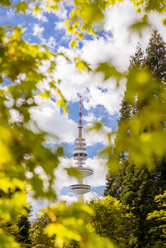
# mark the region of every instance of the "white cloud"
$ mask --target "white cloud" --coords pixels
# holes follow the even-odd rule
[[[51,36],[48,40],[46,45],[48,45],[46,46],[52,50],[55,49],[56,45],[56,43],[55,39]]]
[[[47,138],[47,142],[54,143],[62,143],[60,142],[67,143],[73,143],[78,133],[78,127],[77,129],[78,124],[71,119],[70,120],[68,114],[61,113],[60,109],[57,106],[55,102],[51,100],[43,99],[40,97],[36,97],[35,100],[38,105],[39,106],[31,108],[31,116],[32,120],[36,122],[38,127],[42,130],[48,133],[49,135]],[[101,143],[106,145],[108,143],[107,134],[111,132],[113,130],[107,126],[103,126],[102,130],[97,132],[93,131],[89,132],[84,131],[83,135],[85,138],[88,146],[93,145],[96,143]],[[87,126],[83,126],[85,130],[89,128],[93,123],[95,121],[100,121],[101,119],[102,118],[97,118],[92,114],[87,117],[83,117],[88,121]],[[34,131],[37,131],[34,127],[32,123],[30,126]],[[91,123],[89,119],[89,118],[91,118]]]
[[[139,41],[142,45],[144,49],[147,45],[153,28],[145,29],[141,38],[137,33],[130,33],[129,30],[130,25],[141,18],[136,12],[136,9],[131,2],[127,0],[111,7],[105,12],[104,29],[105,33],[104,37],[95,38],[92,40],[84,40],[82,44],[82,48],[69,49],[62,47],[59,48],[59,52],[63,51],[72,61],[75,56],[79,56],[89,63],[92,68],[95,68],[96,64],[100,62],[111,61],[119,70],[126,71],[129,65],[130,56],[134,54]],[[90,111],[98,106],[96,105],[103,105],[110,115],[113,115],[119,112],[121,102],[125,88],[124,82],[120,85],[122,87],[116,88],[114,79],[107,80],[107,82],[103,82],[103,76],[99,73],[95,75],[93,73],[83,72],[79,73],[75,68],[75,64],[67,62],[60,58],[56,70],[56,77],[61,79],[62,82],[60,87],[65,97],[68,101],[77,101],[78,97],[78,93],[82,95],[84,100],[84,108]],[[161,16],[155,13],[151,13],[149,18],[153,27],[156,26],[164,37],[166,36],[164,33],[164,28],[161,23]],[[61,23],[56,25],[63,26]],[[110,34],[112,31],[112,37]]]
[[[46,39],[43,38],[43,35],[44,27],[40,26],[39,24],[35,24],[33,28],[33,35],[36,36],[40,39],[43,44],[46,43]]]
[[[155,27],[159,32],[163,38],[165,41],[166,39],[166,34],[165,27],[166,26],[162,25],[162,20],[164,17],[164,16],[156,12],[151,12],[149,15],[149,20],[152,25],[152,27]]]
[[[67,18],[67,11],[65,7],[64,8],[64,4],[59,4],[61,5],[60,8],[56,13],[57,17],[61,20],[66,20]]]
[[[94,157],[92,158],[88,158],[86,162],[86,165],[94,171],[93,175],[84,179],[84,183],[91,185],[91,187],[94,187],[101,186],[105,185],[105,180],[107,172],[106,161],[107,160],[98,157]]]
[[[76,101],[78,98],[78,93],[82,95],[87,95],[87,90],[88,92],[87,85],[91,85],[92,80],[91,75],[84,71],[79,73],[76,69],[74,63],[70,64],[66,62],[61,60],[62,61],[59,60],[57,65],[55,74],[56,78],[60,78],[61,80],[60,88],[63,93],[64,97],[69,101]]]
[[[16,15],[16,9],[12,8],[14,9],[10,8],[7,10],[7,14],[10,18]]]
[[[56,41],[53,36],[50,36],[48,40],[43,37],[44,27],[40,26],[39,24],[35,24],[33,28],[33,35],[38,37],[42,44],[45,44],[50,50],[54,50],[56,46]],[[48,63],[47,60],[46,62]]]
[[[72,158],[62,158],[60,159],[60,163],[58,167],[58,168],[55,169],[56,180],[55,183],[55,188],[59,194],[60,192],[63,188],[64,187],[68,187],[76,182],[74,178],[68,176],[68,175],[65,169],[70,167],[73,166],[74,166],[74,162]]]
[[[11,120],[9,121],[14,122],[23,122],[24,118],[25,117],[21,114],[20,114],[18,110],[14,109],[10,109],[9,113],[10,111],[10,116]]]
[[[44,15],[42,11],[41,12],[37,12],[37,13],[32,12],[32,16],[39,20],[40,21],[44,22],[48,22],[48,20],[46,16]]]
[[[57,139],[56,142],[65,142],[70,143],[74,140],[76,135],[77,129],[76,123],[73,120],[69,119],[67,115],[63,114],[60,113],[60,109],[57,107],[56,103],[50,100],[42,100],[38,97],[38,102],[39,106],[31,109],[31,116],[32,120],[36,121],[40,129],[47,132],[53,136],[58,137],[58,141]],[[53,137],[51,141],[51,135],[49,141],[55,142],[54,138],[53,140]]]
[[[70,204],[77,201],[77,197],[76,196],[64,195],[60,195],[59,198],[60,201],[66,201],[68,205],[69,204]]]
[[[55,73],[55,79],[61,79],[60,89],[63,93],[64,97],[69,101],[78,101],[78,94],[82,95],[84,107],[88,110],[92,108],[96,108],[97,105],[103,105],[110,114],[112,115],[119,111],[120,105],[124,90],[124,83],[118,88],[116,88],[116,84],[114,79],[107,80],[107,82],[103,82],[103,75],[100,73],[95,74],[90,72],[84,71],[79,72],[75,67],[75,62],[68,63],[62,58],[57,59],[57,65]],[[59,52],[65,53],[72,61],[74,56],[79,56],[83,50],[78,50],[72,51],[66,48],[60,47]]]
[[[55,30],[66,30],[66,28],[63,20],[62,22],[58,21],[56,21],[58,22],[55,22]]]
[[[108,127],[103,125],[102,129],[101,130],[96,132],[97,131],[90,131],[85,132],[84,137],[85,137],[87,146],[91,146],[95,144],[96,143],[100,143],[106,145],[108,145],[108,139],[107,134],[111,132],[112,130],[112,129]],[[92,123],[87,125],[87,129],[92,126]]]
[[[89,110],[92,108],[96,108],[98,104],[99,105],[103,105],[110,115],[113,115],[118,112],[120,108],[120,104],[122,99],[125,86],[122,83],[121,87],[117,88],[116,89],[115,84],[111,79],[108,84],[108,82],[107,81],[107,86],[105,85],[106,91],[102,91],[104,90],[104,88],[100,88],[94,85],[94,86],[89,87],[89,94],[84,103],[84,107],[88,110]],[[102,87],[102,82],[101,85]],[[108,86],[108,88],[106,87]]]
[[[96,38],[94,40],[90,41],[87,40],[83,42],[82,55],[83,59],[85,59],[89,64],[95,65],[101,62],[110,61],[120,69],[124,71],[128,68],[129,64],[129,58],[135,51],[138,41],[147,43],[149,38],[150,33],[146,34],[141,38],[136,34],[130,35],[128,28],[134,22],[139,18],[136,12],[136,8],[134,8],[132,4],[125,0],[124,2],[109,8],[108,9],[105,14],[104,31],[110,33],[111,31],[112,35],[106,35],[106,38],[102,37]]]
[[[62,0],[64,1],[59,1],[58,6],[59,6],[59,10],[57,12],[56,10],[56,15],[59,19],[60,20],[66,20],[68,16],[68,10],[66,9],[74,7],[73,6],[73,1],[71,0]]]
[[[112,37],[109,36],[107,39],[102,38],[104,37],[94,38],[94,40],[88,41],[90,40],[85,40],[83,43],[83,47],[81,53],[82,58],[85,60],[94,67],[99,63],[111,60],[113,56],[112,52],[113,48]]]
[[[92,112],[89,112],[88,115],[82,117],[82,119],[88,123],[92,123],[101,121],[101,118],[97,118]]]
[[[44,30],[44,28],[40,26],[38,25],[40,24],[35,24],[33,30],[33,34],[36,36],[41,37]]]
[[[162,18],[164,17],[157,13],[151,12],[149,15],[149,20],[152,27],[144,29],[141,37],[136,33],[129,31],[129,28],[132,24],[141,19],[141,17],[136,13],[136,9],[130,1],[127,0],[115,5],[108,8],[105,14],[104,26],[103,26],[105,33],[106,31],[105,37],[94,38],[94,40],[87,40],[83,41],[83,47],[81,53],[81,57],[93,66],[100,62],[110,61],[120,69],[125,71],[129,65],[129,60],[130,56],[134,54],[138,42],[140,42],[144,49],[147,45],[153,28],[156,27],[164,38],[166,38],[165,28],[162,24]],[[112,36],[109,34],[112,33]]]
[[[141,38],[137,33],[130,32],[129,28],[132,24],[141,19],[142,15],[138,15],[136,12],[136,9],[131,1],[127,0],[119,4],[109,8],[108,9],[105,14],[105,19],[104,30],[107,32],[111,31],[113,35],[112,42],[110,45],[110,49],[114,63],[119,67],[125,70],[129,64],[129,57],[135,53],[136,46],[139,41],[144,49],[147,45],[153,29],[155,27],[158,29],[162,36],[166,38],[166,34],[164,26],[163,27],[161,19],[164,17],[157,13],[153,12],[149,13],[149,21],[151,25],[151,28],[147,28],[143,30]]]
[[[98,197],[96,193],[94,192],[90,192],[84,195],[84,201],[87,202],[88,202],[92,199]]]
[[[31,221],[35,220],[37,216],[41,210],[47,207],[49,207],[50,203],[48,200],[44,199],[39,199],[37,200],[32,198],[31,192],[30,191],[27,195],[27,200],[30,205],[32,208],[31,214],[30,215],[30,219]]]

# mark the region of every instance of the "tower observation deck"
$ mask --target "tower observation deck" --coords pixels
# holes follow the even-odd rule
[[[79,199],[83,199],[83,196],[84,194],[89,192],[91,187],[88,185],[83,183],[83,178],[87,177],[93,174],[93,170],[85,166],[85,162],[87,158],[87,154],[86,147],[85,139],[82,136],[82,127],[83,129],[82,122],[81,101],[81,97],[80,96],[79,113],[79,117],[78,134],[78,138],[76,138],[75,142],[75,146],[73,154],[73,158],[75,161],[76,167],[80,173],[80,177],[77,178],[78,182],[79,183],[70,186],[70,191],[73,193],[77,194],[78,198]]]

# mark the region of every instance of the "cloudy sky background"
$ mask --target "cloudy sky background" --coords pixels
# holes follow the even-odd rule
[[[162,16],[156,13],[151,13],[149,19],[152,26],[144,31],[141,37],[137,34],[129,31],[129,27],[132,23],[136,22],[139,18],[133,5],[127,0],[124,2],[109,8],[105,14],[103,30],[98,37],[89,37],[84,39],[79,46],[71,50],[69,44],[72,38],[71,35],[65,33],[65,28],[63,22],[67,19],[70,1],[61,1],[66,3],[61,5],[61,11],[53,13],[47,13],[29,14],[25,16],[21,14],[17,15],[14,10],[0,8],[0,25],[10,24],[15,26],[19,24],[25,29],[24,34],[25,40],[30,43],[44,44],[53,52],[63,52],[74,62],[69,64],[63,57],[59,58],[55,73],[55,79],[61,79],[60,89],[68,102],[69,114],[64,114],[56,105],[54,99],[50,100],[43,100],[36,96],[39,107],[31,111],[32,118],[38,123],[39,127],[50,134],[58,137],[58,143],[64,145],[67,156],[61,159],[61,166],[56,170],[57,180],[55,186],[61,199],[67,200],[69,202],[76,200],[75,196],[69,192],[68,186],[77,181],[68,177],[64,169],[73,164],[72,155],[74,141],[77,135],[77,129],[79,105],[79,95],[81,95],[83,100],[83,122],[85,131],[87,126],[96,121],[103,121],[105,132],[96,134],[84,132],[84,137],[86,138],[88,157],[86,164],[94,170],[94,175],[85,179],[85,183],[91,184],[92,188],[90,193],[86,194],[85,199],[90,199],[94,194],[102,195],[103,190],[105,183],[106,170],[105,161],[97,156],[99,150],[103,148],[107,143],[107,138],[106,133],[117,129],[117,121],[119,114],[120,105],[125,88],[125,82],[121,81],[121,85],[117,90],[115,79],[110,79],[103,83],[103,75],[99,74],[94,75],[85,71],[79,73],[75,68],[74,57],[79,56],[83,59],[93,68],[100,62],[111,61],[121,71],[126,71],[129,65],[130,56],[134,54],[138,41],[142,44],[143,49],[145,49],[149,40],[152,28],[156,27],[166,41],[166,34],[164,26],[161,24]],[[48,141],[50,145],[54,145],[57,140],[49,137]],[[48,85],[47,79],[41,87],[47,89]],[[47,74],[47,63],[41,69]]]

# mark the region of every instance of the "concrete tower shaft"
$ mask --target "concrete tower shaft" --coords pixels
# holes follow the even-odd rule
[[[87,158],[86,144],[85,140],[82,136],[82,128],[83,128],[82,124],[82,120],[81,101],[81,97],[80,95],[79,110],[79,117],[78,134],[78,138],[76,138],[75,143],[75,147],[73,153],[73,159],[76,160],[75,165],[76,163],[76,168],[81,172],[81,176],[77,178],[78,184],[72,185],[70,187],[70,191],[73,193],[77,194],[79,199],[82,199],[84,194],[89,192],[90,190],[90,185],[83,184],[83,178],[84,178],[93,174],[93,170],[89,168],[84,166],[85,162]]]

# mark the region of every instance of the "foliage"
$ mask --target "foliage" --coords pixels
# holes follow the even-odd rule
[[[166,62],[165,56],[166,52],[166,44],[163,40],[159,33],[154,28],[152,35],[151,40],[150,38],[149,44],[146,50],[146,53],[147,55],[145,59],[145,62],[148,67],[153,74],[154,75],[158,78],[164,83],[166,79],[166,70],[165,72]]]
[[[38,218],[34,220],[31,224],[30,233],[30,239],[32,244],[32,248],[33,247],[41,245],[44,248],[45,246],[45,248],[49,247],[50,248],[54,248],[55,239],[55,235],[51,237],[47,237],[49,236],[44,232],[44,230],[47,226],[49,222],[50,222],[48,217],[45,215],[41,215],[43,216],[38,216]]]
[[[156,30],[154,30],[148,46],[146,50],[146,57],[142,51],[140,45],[137,48],[136,54],[131,58],[129,70],[129,74],[133,76],[133,82],[127,82],[127,87],[120,112],[121,113],[115,146],[113,151],[116,155],[116,164],[118,160],[120,168],[115,174],[111,167],[115,165],[114,162],[110,167],[107,177],[107,182],[105,191],[105,195],[110,195],[120,199],[123,204],[127,204],[129,205],[137,220],[134,232],[137,239],[137,243],[135,247],[147,247],[152,246],[154,242],[149,232],[152,224],[146,220],[147,214],[156,209],[156,205],[153,200],[155,195],[163,192],[166,186],[165,179],[166,174],[165,153],[165,146],[162,139],[150,139],[154,133],[160,133],[165,134],[165,112],[164,108],[165,104],[165,100],[160,98],[165,94],[165,81],[166,45]],[[146,70],[151,79],[148,84],[148,89],[136,88],[134,93],[139,92],[133,96],[132,87],[137,87],[136,83],[132,86],[135,79],[134,74],[141,73],[145,73]],[[156,155],[156,141],[159,148],[163,149],[159,157]],[[140,140],[141,136],[149,137],[150,140],[143,140],[147,143],[146,147]],[[158,117],[162,111],[162,120]],[[143,83],[143,79],[141,79],[140,83]],[[151,153],[151,158],[147,159]],[[131,142],[127,143],[128,138]],[[159,112],[159,104],[161,108]],[[150,171],[145,168],[146,166]],[[111,157],[109,153],[111,163]]]
[[[113,248],[113,245],[108,239],[99,237],[96,233],[95,234],[89,224],[90,216],[93,216],[93,210],[86,204],[79,202],[78,203],[74,203],[68,206],[66,206],[63,202],[58,205],[48,208],[45,212],[47,214],[51,221],[48,225],[45,231],[49,236],[55,235],[56,237],[55,242],[55,246],[60,248],[64,246],[67,247],[73,247],[78,243],[80,248],[84,247],[89,248],[98,247]],[[72,241],[75,243],[71,244],[71,242]]]
[[[161,194],[156,196],[155,198],[155,202],[156,202],[158,206],[158,210],[153,211],[153,212],[148,214],[147,219],[151,227],[150,231],[150,235],[152,236],[153,247],[158,247],[158,248],[166,246],[166,190],[161,196]]]
[[[3,229],[5,232],[7,236],[7,234],[10,235],[13,239],[13,243],[15,243],[16,247],[18,247],[18,243],[16,246],[15,240],[16,241],[20,244],[22,248],[29,248],[31,247],[30,243],[31,244],[29,237],[29,232],[30,224],[28,220],[27,216],[22,216],[18,218],[18,220],[13,223],[8,221],[4,221],[3,219],[0,219],[0,228],[4,228]],[[1,244],[5,246],[3,247],[9,247],[4,245],[7,245],[7,242],[6,244],[2,242]],[[14,245],[14,244],[10,244],[13,245],[12,248]],[[10,241],[10,238],[9,239]]]
[[[30,222],[27,216],[21,216],[18,222],[19,231],[18,235],[19,233],[19,237],[15,239],[20,243],[21,243],[22,248],[24,248],[24,246],[28,248],[28,245],[30,248],[31,242],[29,234],[31,233],[29,233],[30,227]]]
[[[95,231],[99,234],[104,237],[110,238],[118,247],[133,247],[133,246],[136,242],[133,232],[135,225],[135,219],[133,214],[129,211],[129,207],[127,205],[123,205],[120,201],[112,197],[108,196],[102,199],[96,198],[98,199],[92,199],[89,204],[94,211],[95,213],[96,214],[91,216],[91,224]]]
[[[125,172],[125,168],[126,170],[125,166],[123,167],[121,168],[123,169],[118,169],[120,170],[116,173],[112,173],[110,170],[107,174],[106,179],[106,185],[104,190],[104,194],[105,196],[109,195],[114,197],[119,200],[120,200],[120,195],[122,191],[122,187],[123,179]]]
[[[17,225],[15,224],[12,225],[12,224],[1,219],[0,220],[0,229],[4,231],[1,231],[0,235],[0,239],[2,247],[5,248],[9,247],[8,245],[10,244],[11,247],[20,247],[17,242],[16,244],[15,237],[16,236],[18,236],[19,230]]]
[[[69,15],[69,19],[65,21],[67,32],[72,34],[75,38],[71,43],[71,47],[76,46],[78,41],[76,39],[83,39],[86,33],[93,35],[97,35],[97,31],[102,29],[102,22],[104,18],[104,13],[109,7],[117,4],[125,0],[95,0],[93,1],[89,0],[85,1],[81,0],[72,0],[73,7],[70,11]],[[27,10],[29,10],[35,13],[42,11],[52,12],[60,10],[60,3],[64,1],[60,0],[45,0],[47,1],[39,0],[35,0],[33,5],[31,4],[31,0],[24,1],[20,1],[16,4],[11,4],[11,0],[2,0],[0,5],[8,7],[12,5],[12,8],[16,9],[17,13],[21,12],[25,14]],[[130,0],[134,5],[137,9],[138,14],[142,13],[142,20],[137,22],[132,25],[132,28],[138,31],[141,27],[142,28],[148,24],[148,16],[149,12],[154,11],[158,12],[158,13],[162,14],[166,13],[165,0],[160,0],[156,1],[152,0],[147,0],[143,1],[137,0]],[[163,23],[165,26],[166,20],[163,17]]]
[[[165,141],[164,143],[166,132],[164,127],[165,125],[165,113],[166,100],[165,77],[165,57],[166,51],[165,44],[160,35],[155,30],[146,51],[147,55],[144,59],[144,63],[141,67],[138,65],[131,66],[126,77],[127,79],[126,85],[125,100],[128,104],[129,112],[131,109],[130,117],[119,123],[115,146],[115,148],[111,145],[100,153],[108,156],[108,164],[112,170],[119,168],[119,155],[125,154],[130,161],[132,163],[141,168],[146,165],[150,170],[155,170],[160,160],[161,162],[166,153]],[[153,63],[154,59],[159,61],[160,67],[158,65],[158,72],[161,76],[157,74]],[[110,148],[112,146],[112,153]],[[154,50],[153,47],[157,46]]]
[[[75,203],[67,207],[63,202],[59,204],[51,207],[45,210],[43,215],[38,217],[32,224],[30,230],[30,237],[33,247],[36,247],[40,246],[44,248],[50,247],[69,247],[73,248],[80,247],[94,247],[94,243],[96,247],[101,247],[102,244],[105,247],[113,247],[113,245],[106,239],[101,240],[94,232],[93,234],[91,227],[89,223],[90,221],[90,217],[94,214],[91,208],[85,204],[81,203]]]
[[[26,189],[28,185],[33,191],[35,197],[40,197],[55,198],[55,193],[52,187],[55,178],[54,171],[58,164],[59,159],[58,156],[63,154],[62,149],[58,148],[56,152],[52,153],[49,149],[44,146],[45,138],[45,134],[38,129],[38,133],[34,133],[31,127],[33,126],[37,128],[36,124],[30,118],[30,109],[38,106],[35,100],[36,95],[42,94],[37,86],[47,76],[40,72],[40,67],[46,59],[52,61],[49,67],[50,77],[52,83],[52,71],[55,66],[55,55],[50,52],[43,45],[43,52],[41,46],[28,44],[23,39],[22,31],[20,27],[0,27],[0,52],[1,56],[0,61],[0,81],[2,86],[0,90],[1,91],[0,104],[0,149],[1,153],[0,166],[0,190],[1,194],[0,203],[0,213],[4,220],[13,222],[19,214],[24,215],[27,206],[26,199]],[[40,171],[47,174],[47,179],[48,187],[45,189],[45,183],[41,176],[42,175],[36,171]],[[52,87],[57,90],[55,81]],[[28,178],[28,172],[32,176]],[[52,89],[50,87],[50,96]],[[16,117],[14,120],[13,113]]]
[[[146,220],[147,214],[155,209],[156,209],[156,205],[153,200],[155,195],[158,193],[158,189],[156,186],[155,175],[150,175],[152,174],[147,171],[147,169],[140,169],[137,167],[133,165],[128,165],[125,174],[123,178],[122,189],[120,196],[120,199],[123,204],[125,204],[129,205],[132,212],[136,218],[136,224],[134,230],[134,234],[137,239],[137,243],[136,243],[135,247],[148,247],[148,246],[151,242],[151,238],[149,234],[150,225],[149,224]]]

